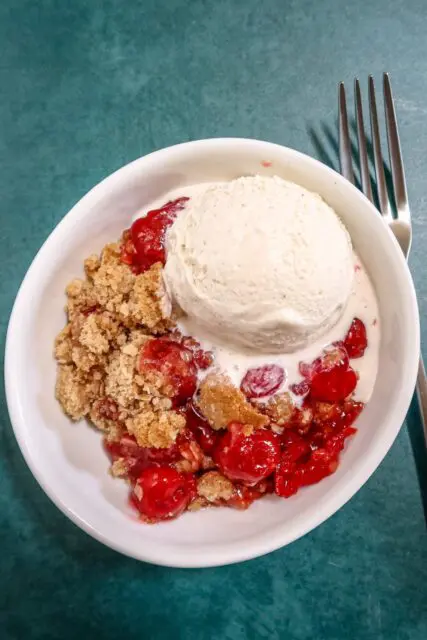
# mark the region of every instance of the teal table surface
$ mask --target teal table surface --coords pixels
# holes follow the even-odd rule
[[[427,4],[425,0],[377,0],[354,2],[339,0],[89,0],[2,0],[0,7],[0,238],[0,319],[2,344],[14,298],[31,260],[52,229],[78,199],[95,184],[122,165],[150,151],[182,141],[215,136],[256,137],[289,145],[336,167],[336,83],[344,79],[350,86],[356,74],[365,82],[370,72],[379,79],[383,69],[392,75],[414,222],[414,241],[411,265],[419,298],[425,353],[427,357],[427,268],[425,258],[427,235],[427,39]],[[421,640],[427,638],[427,542],[421,492],[409,433],[405,426],[384,462],[358,494],[324,525],[285,549],[240,565],[204,570],[175,570],[138,563],[101,546],[69,522],[48,500],[26,467],[13,436],[2,389],[0,400],[0,637],[6,639],[144,638],[209,639],[376,639]]]

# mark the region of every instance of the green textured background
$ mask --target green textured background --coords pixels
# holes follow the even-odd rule
[[[426,0],[376,0],[347,3],[342,0],[245,0],[132,0],[2,0],[0,7],[0,237],[0,315],[2,343],[14,297],[32,257],[58,221],[85,192],[118,167],[149,151],[182,141],[213,136],[258,137],[291,146],[336,166],[336,82],[391,71],[397,105],[415,230],[412,264],[423,318],[427,309],[425,246],[427,237],[426,186],[427,101],[426,46],[427,6]],[[241,565],[202,571],[160,569],[119,556],[82,533],[49,502],[28,471],[14,441],[2,392],[0,399],[0,638],[109,638],[252,639],[427,639],[427,546],[420,491],[408,434],[405,428],[383,464],[357,496],[323,526],[287,548]]]

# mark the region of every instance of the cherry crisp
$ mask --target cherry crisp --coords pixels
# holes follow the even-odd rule
[[[145,522],[152,523],[175,518],[185,511],[210,506],[228,506],[245,510],[255,500],[272,493],[287,499],[303,487],[318,482],[336,471],[347,438],[357,431],[352,425],[364,406],[352,398],[358,380],[349,360],[363,356],[367,343],[365,325],[356,317],[343,340],[330,346],[313,362],[299,364],[301,380],[289,386],[292,393],[279,391],[285,379],[285,370],[273,363],[247,371],[238,388],[222,373],[216,370],[213,355],[205,351],[194,338],[181,335],[168,313],[162,283],[162,270],[165,260],[164,237],[167,230],[189,198],[179,198],[137,220],[123,235],[118,243],[105,246],[100,257],[93,255],[84,262],[86,278],[73,280],[67,287],[67,324],[56,338],[55,353],[58,364],[56,395],[65,413],[76,421],[85,417],[102,432],[106,451],[111,460],[111,473],[128,481],[130,488],[130,501]]]

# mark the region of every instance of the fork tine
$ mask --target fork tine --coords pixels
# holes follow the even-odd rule
[[[344,83],[342,81],[339,85],[339,149],[341,172],[343,176],[353,184],[354,184],[354,175],[352,166],[351,149],[347,114],[346,99]]]
[[[369,200],[373,203],[373,196],[368,164],[368,159],[364,124],[363,115],[363,111],[360,88],[359,80],[355,78],[355,84],[354,88],[355,96],[355,105],[359,154],[360,167],[362,188],[364,193]]]
[[[385,108],[387,135],[394,192],[397,210],[398,218],[409,222],[407,207],[408,207],[407,191],[398,131],[395,111],[390,82],[388,74],[384,72],[383,79],[384,101]]]
[[[373,77],[369,75],[369,94],[370,116],[372,138],[374,154],[374,159],[377,182],[379,205],[380,203],[380,211],[388,223],[393,219],[386,185],[383,161],[382,156],[378,121],[375,94],[375,90]]]

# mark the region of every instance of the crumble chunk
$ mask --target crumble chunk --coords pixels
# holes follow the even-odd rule
[[[73,360],[72,355],[72,350],[71,327],[68,323],[61,332],[57,336],[55,340],[54,353],[55,357],[59,363],[64,364],[71,364]]]
[[[115,351],[112,355],[106,368],[106,381],[105,386],[106,394],[123,407],[128,407],[132,405],[139,396],[138,388],[135,381],[135,375],[136,371],[135,364],[135,356],[129,355],[121,351]]]
[[[186,421],[184,416],[172,410],[156,412],[150,409],[148,409],[125,421],[126,426],[130,434],[134,436],[139,446],[144,447],[167,448],[174,443],[179,432],[184,429],[186,425]]]
[[[84,372],[89,373],[93,367],[98,366],[103,366],[104,362],[104,359],[99,357],[91,352],[80,344],[74,344],[72,348],[72,359],[78,370]]]
[[[232,482],[220,473],[217,471],[208,471],[199,478],[197,484],[197,491],[199,496],[206,499],[209,502],[213,503],[222,500],[228,501],[234,494],[234,487]]]
[[[206,499],[199,497],[197,497],[188,505],[187,510],[191,512],[195,512],[200,510],[205,507],[209,505]]]
[[[86,275],[88,279],[92,279],[100,267],[101,263],[100,258],[95,254],[93,254],[86,259],[85,258],[84,264],[84,268]]]
[[[105,313],[101,314],[93,313],[84,319],[79,338],[81,344],[87,348],[91,353],[98,354],[107,354],[110,348],[110,343],[114,338],[118,331],[118,322],[112,318],[110,314]]]
[[[263,409],[273,422],[280,426],[291,425],[291,422],[294,415],[295,407],[294,403],[289,392],[284,393],[275,395],[268,400],[267,404],[263,405]]]
[[[121,407],[109,396],[104,396],[104,397],[97,399],[92,405],[89,416],[94,425],[100,430],[108,433],[111,440],[119,440],[124,429],[120,427],[129,414],[126,410]]]
[[[129,470],[129,464],[125,458],[117,458],[112,464],[110,468],[110,472],[113,477],[126,477]]]
[[[75,279],[70,282],[66,288],[67,300],[66,310],[67,310],[69,320],[72,321],[77,314],[96,308],[97,304],[97,298],[92,284],[88,280]]]
[[[101,256],[100,267],[92,274],[93,286],[97,302],[108,311],[118,314],[120,306],[130,293],[132,289],[136,277],[128,267],[120,261],[120,245],[116,243],[104,246]]]
[[[163,333],[171,323],[164,315],[165,305],[161,302],[165,295],[162,279],[162,267],[161,263],[157,263],[147,271],[136,276],[134,284],[129,296],[129,301],[120,307],[120,312],[126,321],[132,325],[143,325],[157,333]]]
[[[313,414],[315,419],[322,421],[330,420],[334,418],[336,414],[336,405],[324,402],[318,401],[313,402]]]
[[[65,411],[73,420],[77,421],[89,413],[91,403],[95,396],[96,386],[96,381],[87,384],[82,380],[76,367],[72,365],[59,365],[56,386],[56,397]]]
[[[213,429],[217,430],[225,427],[232,422],[239,422],[245,425],[256,428],[262,427],[267,425],[269,421],[268,417],[259,412],[256,407],[249,403],[242,392],[236,387],[232,383],[227,376],[220,374],[212,373],[207,376],[200,385],[200,391],[197,403],[202,413],[208,421]]]

